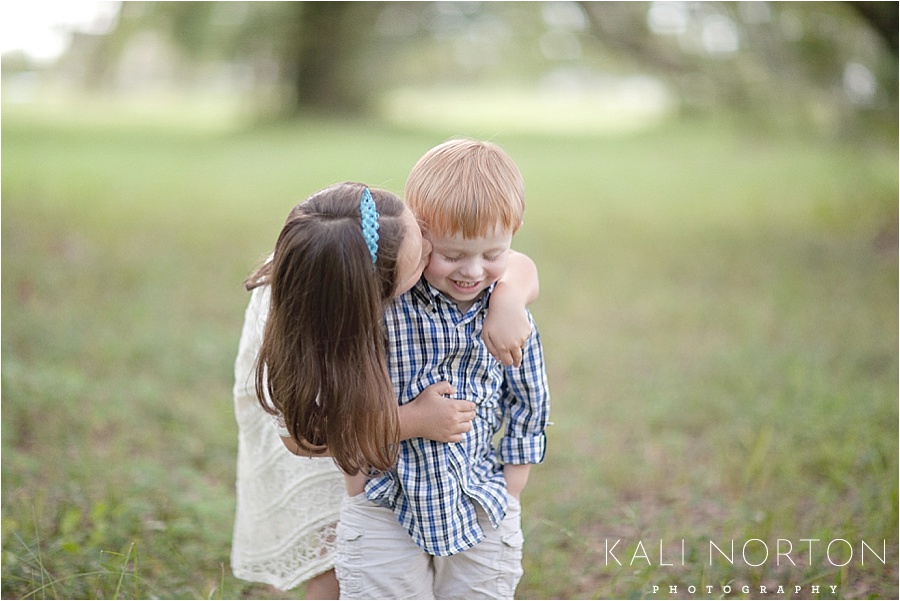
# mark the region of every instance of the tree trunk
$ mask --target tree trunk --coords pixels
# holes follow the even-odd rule
[[[898,18],[900,3],[893,1],[851,1],[851,5],[881,37],[895,57],[898,53]]]
[[[292,81],[297,111],[312,109],[331,112],[352,112],[361,109],[359,97],[350,83],[354,51],[356,47],[357,21],[353,14],[353,2],[298,2],[295,16],[298,25],[295,40],[288,40],[294,59],[288,63],[293,65],[292,73],[287,74]]]

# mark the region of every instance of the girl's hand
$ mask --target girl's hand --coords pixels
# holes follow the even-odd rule
[[[489,352],[499,361],[508,366],[520,367],[522,359],[522,350],[532,333],[526,307],[537,299],[539,294],[539,283],[537,269],[532,260],[527,256],[511,250],[506,272],[497,283],[490,297],[488,311],[482,334],[482,338]]]
[[[521,363],[522,357],[522,350],[531,334],[532,329],[526,312],[521,304],[515,305],[515,310],[504,310],[495,290],[491,297],[491,305],[486,316],[482,334],[482,338],[489,352],[499,361],[505,365],[518,367]]]
[[[430,386],[424,390],[412,401],[400,407],[401,439],[418,438],[425,438],[439,442],[451,443],[460,442],[472,426],[471,422],[475,415],[475,403],[461,399],[453,399],[446,396],[456,393],[454,387],[449,382],[440,382]]]

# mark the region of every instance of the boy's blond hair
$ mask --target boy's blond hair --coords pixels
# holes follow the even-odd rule
[[[500,148],[491,142],[466,139],[455,139],[431,148],[414,166],[406,182],[405,193],[407,204],[427,230],[437,236],[460,235],[466,238],[483,237],[497,230],[516,232],[522,224],[525,210],[523,178],[513,160]]]

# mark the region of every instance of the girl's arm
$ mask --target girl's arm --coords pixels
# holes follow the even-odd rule
[[[505,365],[520,366],[522,358],[522,349],[531,334],[531,327],[525,308],[536,300],[539,294],[539,280],[536,266],[528,256],[511,250],[506,272],[497,283],[489,301],[489,307],[482,334],[482,338],[490,353]]]

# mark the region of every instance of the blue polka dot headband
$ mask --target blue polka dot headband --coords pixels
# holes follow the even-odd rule
[[[377,210],[372,196],[369,189],[365,187],[360,203],[360,210],[362,234],[371,256],[373,264],[376,262],[379,236],[378,232],[379,226],[378,220],[380,215]]]

